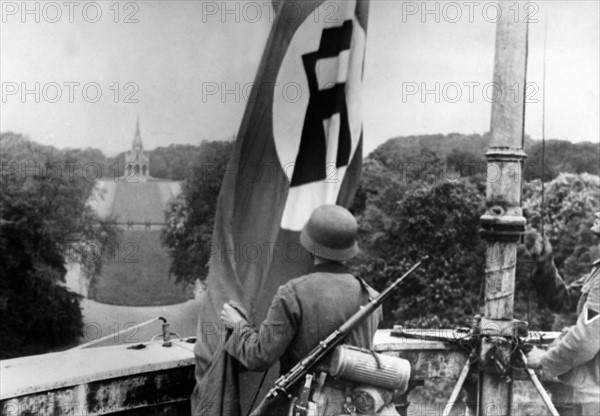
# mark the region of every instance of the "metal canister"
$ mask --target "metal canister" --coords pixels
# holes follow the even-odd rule
[[[334,377],[364,385],[365,384],[380,387],[385,389],[394,390],[404,393],[407,389],[411,371],[410,363],[404,359],[387,355],[379,354],[363,349],[346,345],[342,345],[337,347],[331,357],[329,369],[330,374]]]
[[[394,393],[393,391],[371,386],[356,386],[352,392],[352,402],[356,407],[357,413],[361,414],[370,415],[374,414],[378,412],[392,401]]]

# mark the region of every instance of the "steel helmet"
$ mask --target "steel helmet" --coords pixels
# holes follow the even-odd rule
[[[300,235],[300,241],[303,247],[317,257],[338,261],[343,261],[351,259],[358,254],[359,250],[357,242],[357,231],[358,227],[355,217],[346,209],[337,205],[324,205],[315,209],[307,223],[305,225]]]

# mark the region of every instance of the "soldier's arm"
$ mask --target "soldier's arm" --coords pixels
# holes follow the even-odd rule
[[[254,371],[266,370],[279,360],[295,336],[300,323],[301,313],[296,295],[291,288],[286,285],[280,287],[274,298],[265,320],[259,328],[246,322],[237,325],[225,346],[225,350],[243,364],[248,369]]]
[[[555,265],[553,260],[550,261],[540,266],[532,276],[532,282],[536,290],[539,299],[553,311],[557,313],[574,311],[577,304],[577,299],[580,293],[578,289],[582,286],[578,284],[568,286],[562,278]]]
[[[538,295],[539,302],[548,306],[555,313],[575,311],[580,292],[581,284],[567,285],[556,268],[553,258],[552,247],[547,240],[542,241],[541,236],[537,235],[539,240],[536,244],[541,248],[541,253],[533,255],[531,260],[534,266],[531,278],[532,283]]]
[[[556,345],[546,352],[541,360],[541,366],[552,375],[559,375],[564,373],[574,367],[590,361],[600,350],[600,277],[596,277],[593,283],[587,299],[575,325],[569,328],[567,332]]]

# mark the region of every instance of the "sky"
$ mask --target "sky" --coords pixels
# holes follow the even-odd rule
[[[248,96],[274,17],[268,0],[242,2],[226,1],[75,1],[68,6],[63,2],[28,1],[24,9],[22,1],[1,1],[2,17],[0,32],[0,77],[2,84],[0,130],[24,134],[37,142],[62,147],[96,147],[110,156],[130,148],[138,116],[146,150],[171,144],[198,144],[203,140],[229,139],[237,133]],[[490,130],[491,99],[488,87],[493,75],[496,8],[491,2],[371,0],[367,39],[363,107],[364,114],[365,154],[392,137],[418,134],[483,133]],[[538,140],[542,136],[543,68],[546,63],[546,138],[599,142],[600,132],[599,1],[565,1],[514,2],[513,18],[529,19],[528,102],[526,108],[526,133]],[[25,89],[35,91],[38,82],[40,94],[22,94]]]

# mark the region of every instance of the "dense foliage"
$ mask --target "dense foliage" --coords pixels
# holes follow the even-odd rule
[[[455,133],[447,135],[428,135],[401,137],[391,139],[381,145],[370,154],[368,158],[376,160],[389,169],[400,173],[404,181],[412,181],[429,182],[446,180],[458,177],[470,179],[476,183],[485,178],[486,170],[486,160],[484,156],[489,146],[490,134],[478,135],[479,134],[465,135]],[[555,139],[545,142],[544,161],[544,181],[553,180],[560,172],[600,174],[600,149],[597,143],[584,142],[576,143]],[[524,148],[528,156],[525,162],[524,175],[525,182],[542,178],[542,149],[544,145],[541,141],[535,141],[526,136]]]
[[[370,201],[362,214],[358,217],[364,253],[354,263],[354,270],[380,291],[426,253],[432,259],[411,277],[384,307],[385,326],[402,321],[405,325],[426,326],[444,326],[467,323],[470,316],[477,312],[480,288],[484,265],[485,247],[479,238],[479,218],[483,211],[484,198],[474,185],[466,181],[420,186],[400,196],[391,189],[384,189],[380,195]]]
[[[165,217],[166,224],[163,230],[162,239],[169,251],[172,260],[171,272],[179,282],[186,282],[193,283],[198,279],[202,281],[206,278],[208,271],[207,265],[210,255],[211,241],[218,196],[229,157],[233,147],[233,142],[219,141],[203,142],[200,146],[199,156],[192,164],[188,179],[183,184],[181,194],[169,203]]]
[[[590,230],[594,220],[594,212],[600,211],[600,184],[599,177],[594,175],[561,173],[558,177],[545,185],[544,207],[542,216],[541,184],[538,182],[527,185],[524,190],[524,206],[532,226],[537,230],[545,229],[546,235],[553,247],[553,254],[555,262],[569,280],[575,279],[588,271],[590,265],[597,256],[596,238]]]
[[[524,177],[526,181],[530,181],[534,179],[540,179],[542,176],[542,165],[544,172],[544,181],[548,181],[557,177],[561,173],[587,173],[600,175],[600,165],[599,161],[600,153],[600,148],[598,143],[585,142],[581,143],[574,143],[562,140],[548,140],[545,145],[545,149],[543,152],[543,143],[539,142],[535,142],[527,151],[528,156],[524,173]],[[542,155],[544,155],[544,163],[542,163]]]
[[[193,162],[201,156],[202,146],[188,145],[171,145],[167,147],[159,147],[150,152],[150,164],[153,177],[174,180],[183,180],[187,178],[190,172]]]
[[[421,164],[429,164],[436,161],[444,162],[450,153],[458,151],[471,153],[478,156],[485,154],[489,145],[490,136],[489,133],[482,136],[478,134],[468,135],[454,134],[446,135],[428,135],[401,137],[393,138],[382,144],[369,155],[369,158],[378,160],[388,167],[397,170],[401,170],[406,163]]]
[[[62,157],[66,161],[80,166],[79,168],[84,174],[85,178],[90,184],[100,178],[114,178],[116,174],[115,167],[111,164],[111,160],[105,156],[101,150],[93,148],[77,149],[79,148],[68,148],[60,152]]]
[[[166,147],[159,147],[153,150],[147,151],[150,162],[150,173],[153,178],[180,181],[186,179],[189,175],[193,161],[200,157],[201,147],[197,145],[172,144]],[[123,151],[113,157],[107,157],[101,150],[93,148],[77,149],[68,148],[60,152],[62,157],[67,161],[79,164],[86,172],[92,182],[95,177],[109,179],[114,179],[125,175],[125,159],[128,151]]]
[[[77,342],[82,330],[82,319],[78,295],[68,290],[63,284],[66,272],[65,264],[67,260],[79,261],[88,270],[97,270],[101,267],[100,258],[94,248],[101,244],[108,244],[114,240],[116,232],[109,224],[100,220],[86,203],[94,184],[77,170],[64,170],[67,163],[77,161],[72,154],[68,155],[51,147],[38,145],[20,136],[8,133],[0,136],[2,175],[0,179],[0,261],[2,265],[0,283],[0,310],[1,314],[0,339],[0,358],[6,358],[44,352]]]
[[[571,283],[590,271],[591,265],[600,255],[598,248],[598,238],[589,230],[594,220],[594,212],[600,211],[600,178],[594,175],[561,173],[553,180],[545,184],[544,201],[542,214],[541,183],[537,182],[526,185],[524,189],[524,206],[529,222],[533,228],[541,232],[542,227],[545,231],[545,236],[551,243],[555,263],[565,282]],[[535,301],[535,291],[531,290],[531,309],[532,321],[542,328],[559,330],[573,321],[574,315],[559,316],[551,314],[543,299]],[[522,294],[526,289],[522,282],[517,281],[517,290]],[[538,302],[542,309],[537,308]]]

